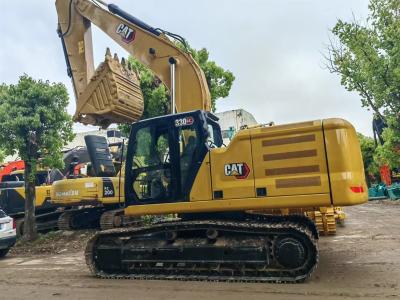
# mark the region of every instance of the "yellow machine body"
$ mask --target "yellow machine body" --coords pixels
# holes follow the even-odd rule
[[[6,206],[13,213],[17,213],[20,209],[22,213],[25,199],[25,189],[24,185],[19,187],[13,187],[4,189],[0,189],[0,194],[8,194],[6,195],[2,195],[2,201],[6,201],[2,205]],[[51,186],[44,183],[46,177],[49,171],[46,170],[37,170],[37,177],[39,181],[35,187],[36,191],[35,204],[36,209],[49,206],[50,192]],[[23,181],[24,174],[24,170],[19,170],[11,172],[9,176],[13,177],[12,181],[15,181],[19,177],[18,181]]]
[[[46,205],[46,203],[50,201],[50,195],[51,187],[52,186],[49,185],[45,186],[36,186],[35,188],[36,192],[35,201],[35,207],[38,208],[43,207],[41,206]],[[17,188],[13,188],[14,192],[18,195],[15,200],[21,199],[21,200],[25,201],[25,188],[23,187],[19,187]],[[0,189],[0,193],[2,192]]]
[[[94,206],[115,205],[124,202],[124,178],[114,177],[89,177],[85,178],[81,178],[62,180],[53,183],[51,187],[51,203],[60,206],[84,206],[89,205]]]
[[[129,206],[125,210],[126,215],[135,215],[200,212],[236,211],[275,209],[313,208],[354,205],[366,202],[368,198],[360,147],[354,127],[348,122],[342,119],[328,119],[267,127],[262,127],[240,130],[232,140],[228,147],[211,149],[201,165],[190,194],[190,201],[184,202]],[[242,166],[246,165],[248,170],[246,177],[232,171],[232,165]]]

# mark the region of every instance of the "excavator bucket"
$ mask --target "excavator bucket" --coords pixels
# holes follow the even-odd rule
[[[112,57],[108,48],[104,61],[99,65],[83,93],[78,98],[76,112],[74,116],[74,120],[85,124],[99,125],[104,128],[108,127],[111,123],[131,123],[137,121],[141,118],[144,107],[144,102],[139,80],[137,74],[130,69],[126,64],[124,58],[120,63],[117,56]]]

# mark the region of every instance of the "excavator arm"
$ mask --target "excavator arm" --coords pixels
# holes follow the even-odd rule
[[[111,123],[124,123],[137,121],[141,117],[143,110],[143,97],[141,93],[137,76],[134,72],[127,67],[124,61],[119,62],[117,57],[112,58],[110,52],[106,53],[106,59],[96,70],[94,66],[91,24],[94,24],[141,63],[149,68],[165,85],[169,89],[175,104],[175,111],[181,112],[199,109],[209,111],[211,105],[210,94],[204,74],[192,56],[179,48],[168,38],[164,31],[151,27],[112,4],[108,4],[98,0],[56,0],[56,5],[59,23],[58,31],[61,38],[68,68],[68,73],[72,78],[77,104],[74,120],[87,124],[98,125],[106,127]]]

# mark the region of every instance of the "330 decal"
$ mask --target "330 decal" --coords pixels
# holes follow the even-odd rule
[[[177,119],[175,121],[175,127],[179,127],[192,125],[194,122],[194,118],[192,116],[188,116],[188,117]]]

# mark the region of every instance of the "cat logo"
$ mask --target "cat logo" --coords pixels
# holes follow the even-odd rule
[[[235,179],[246,179],[248,176],[250,172],[250,169],[246,163],[229,163],[231,164],[226,164],[224,167],[225,175],[228,176],[233,176],[237,178]]]
[[[116,32],[118,34],[121,36],[124,42],[128,43],[132,42],[135,38],[136,33],[135,30],[126,25],[121,23],[121,24],[118,25]]]

